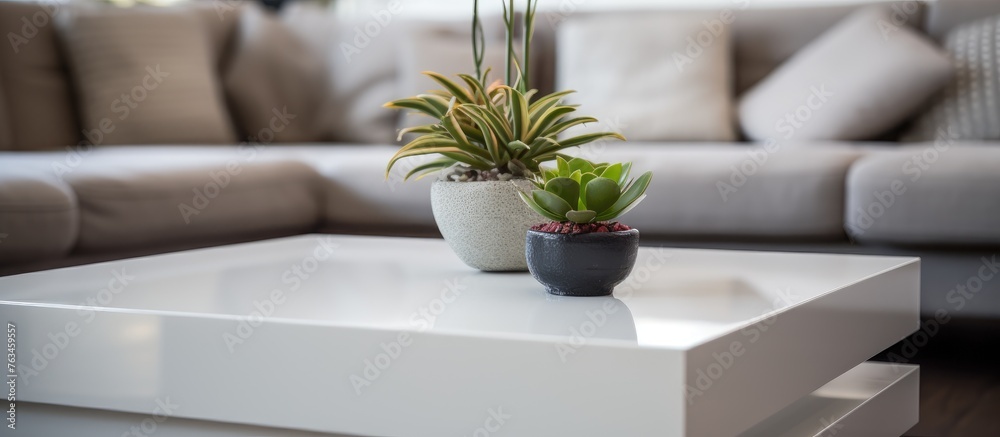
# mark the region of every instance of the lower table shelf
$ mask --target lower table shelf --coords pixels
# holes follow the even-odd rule
[[[917,423],[919,403],[919,369],[915,366],[868,362],[858,366],[744,433],[739,437],[898,437]],[[152,416],[111,411],[33,403],[19,404],[18,429],[24,436],[51,436],[104,437],[108,435],[121,435],[133,427],[148,431],[153,426],[157,437],[178,437],[196,435],[206,437],[264,436],[301,437],[348,437],[311,432],[185,419],[182,413],[161,422],[147,420]]]
[[[919,370],[917,366],[870,362],[865,362],[744,433],[740,437],[861,437],[900,436],[917,423],[919,415]]]

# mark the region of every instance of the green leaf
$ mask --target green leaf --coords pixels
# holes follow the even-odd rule
[[[599,122],[596,118],[590,117],[577,117],[564,121],[562,121],[543,130],[539,134],[539,136],[544,137],[555,136],[574,126],[582,124]]]
[[[564,220],[565,214],[572,209],[568,203],[564,199],[557,195],[547,191],[535,190],[532,193],[532,198],[540,207],[553,215],[561,218],[553,220]]]
[[[631,171],[632,163],[630,162],[626,162],[622,164],[622,171],[621,175],[618,179],[619,186],[624,186],[624,183],[628,178]]]
[[[543,113],[539,119],[530,126],[530,129],[526,135],[526,141],[531,142],[550,126],[562,119],[566,115],[575,111],[576,109],[570,106],[556,106]]]
[[[565,201],[569,206],[577,205],[580,194],[580,185],[578,181],[568,178],[562,177],[558,177],[545,182],[545,191],[556,195]]]
[[[558,173],[557,170],[553,169],[545,168],[547,169],[543,169],[543,173],[544,177],[546,180],[551,179],[558,177]]]
[[[450,158],[444,157],[416,166],[405,175],[404,180],[408,180],[411,176],[418,175],[417,180],[427,175],[451,166],[458,162]]]
[[[587,209],[593,209],[587,207],[586,202],[586,194],[587,186],[589,182],[597,177],[594,173],[583,173],[581,176],[580,183],[581,189],[578,209],[582,210]]]
[[[569,177],[578,183],[580,182],[583,173],[578,170],[576,170],[571,173]]]
[[[531,197],[522,192],[518,192],[518,194],[525,203],[536,212],[546,218],[556,221],[563,221],[564,218],[548,211],[540,205]],[[531,193],[539,192],[542,190],[536,190]]]
[[[566,90],[557,92],[541,97],[530,105],[529,110],[530,115],[535,119],[552,106],[557,104],[564,97],[575,92],[572,90]]]
[[[458,107],[457,110],[471,119],[476,126],[475,131],[480,134],[480,138],[484,143],[486,139],[485,131],[491,131],[504,146],[510,141],[510,129],[506,126],[506,122],[496,117],[488,110],[478,105],[465,104]]]
[[[615,180],[602,177],[598,177],[587,184],[585,197],[587,207],[599,213],[603,212],[611,208],[619,198],[621,194],[620,189]]]
[[[556,156],[557,166],[557,173],[559,176],[568,177],[570,174],[568,163],[564,158]]]
[[[482,116],[477,109],[482,109],[472,105],[463,105],[457,108],[466,115],[476,124],[483,135],[489,157],[496,168],[506,164],[505,153],[506,147],[502,153],[499,144],[493,132],[489,127],[489,123]]]
[[[395,109],[410,109],[430,116],[439,119],[445,114],[436,107],[436,106],[422,99],[416,98],[409,98],[392,101],[384,105],[385,107]]]
[[[626,140],[623,136],[617,133],[611,132],[601,132],[597,133],[585,134],[560,141],[560,145],[565,148],[578,146],[590,143],[601,139],[610,138],[622,140]]]
[[[474,100],[467,90],[458,85],[457,83],[438,73],[430,71],[425,71],[423,73],[441,85],[461,103],[475,103]]]
[[[612,206],[598,215],[597,219],[601,221],[613,219],[623,214],[639,203],[644,197],[644,193],[650,182],[652,176],[652,172],[646,172],[634,181]]]
[[[433,147],[429,148],[398,152],[392,157],[387,166],[385,175],[387,179],[393,165],[399,160],[406,157],[437,153],[446,154],[444,153],[449,153],[458,161],[465,163],[476,163],[476,158],[467,154],[456,147]]]
[[[518,91],[512,88],[508,88],[508,97],[511,110],[513,137],[512,139],[526,140],[529,127],[528,108],[527,102],[522,94]]]
[[[590,223],[596,218],[597,214],[595,211],[589,210],[584,210],[582,211],[570,211],[566,213],[566,218],[573,222],[581,224]]]
[[[623,167],[621,163],[616,163],[607,167],[606,167],[600,175],[602,177],[610,179],[616,182],[616,185],[621,179]]]
[[[458,74],[459,77],[468,85],[470,90],[472,90],[478,104],[480,99],[484,101],[490,101],[484,86],[480,81],[473,77],[469,75],[465,74]]]
[[[400,130],[397,136],[397,141],[400,141],[406,135],[411,133],[420,134],[429,134],[438,133],[443,131],[446,132],[446,130],[438,124],[427,124],[429,125],[424,125],[406,128]]]
[[[570,171],[580,171],[584,173],[593,171],[593,167],[590,162],[582,158],[577,158],[572,159],[568,162]]]

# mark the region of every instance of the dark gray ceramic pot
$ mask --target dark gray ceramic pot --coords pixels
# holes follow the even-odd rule
[[[551,294],[566,296],[606,296],[612,293],[615,286],[622,282],[630,273],[636,260],[639,240],[639,230],[632,229],[627,231],[579,234],[565,234],[544,232],[529,230],[526,239],[526,255],[529,271]]]

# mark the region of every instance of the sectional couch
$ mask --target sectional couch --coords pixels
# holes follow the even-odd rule
[[[402,182],[401,170],[384,178],[385,163],[400,145],[392,142],[397,116],[377,105],[398,96],[395,46],[401,43],[401,27],[389,23],[358,52],[372,61],[343,65],[343,42],[358,36],[350,24],[338,29],[317,6],[299,3],[287,7],[280,19],[290,23],[316,59],[331,58],[322,63],[343,86],[341,90],[317,89],[329,95],[311,115],[318,117],[318,133],[308,142],[269,141],[265,135],[235,144],[160,144],[90,145],[82,134],[65,43],[60,42],[55,19],[40,26],[17,53],[5,45],[0,53],[0,275],[183,249],[312,232],[418,236],[436,236],[429,200],[430,179]],[[1000,276],[995,277],[1000,246],[1000,142],[960,141],[901,143],[882,140],[862,142],[799,141],[776,147],[746,142],[638,142],[601,144],[575,153],[603,161],[634,161],[637,169],[656,172],[645,203],[625,219],[643,232],[644,244],[767,250],[818,251],[922,256],[925,317],[1000,318]],[[858,5],[741,10],[732,25],[735,94],[746,90]],[[923,5],[907,19],[935,39],[960,22],[1000,12],[1000,5],[990,0],[944,0]],[[217,5],[202,7],[220,82],[240,31],[239,14],[226,9],[220,14]],[[562,10],[539,20],[534,81],[542,91],[555,89],[555,26],[574,11]],[[52,9],[52,4],[0,2],[0,30],[24,33],[27,20]],[[735,189],[721,193],[720,181]],[[230,107],[240,96],[226,95]],[[902,191],[892,181],[907,180]],[[405,21],[405,10],[391,19]]]

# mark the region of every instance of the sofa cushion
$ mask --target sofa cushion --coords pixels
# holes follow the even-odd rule
[[[11,1],[0,1],[0,31],[6,43],[0,46],[0,87],[4,88],[2,93],[7,111],[10,134],[5,138],[0,136],[0,150],[54,150],[80,142],[80,132],[66,65],[63,59],[53,21],[65,4],[61,2],[34,3]]]
[[[320,59],[313,57],[308,46],[277,16],[254,4],[248,4],[240,10],[241,20],[232,59],[227,68],[224,78],[225,89],[232,108],[234,119],[242,133],[262,142],[317,142],[324,140],[323,131],[326,127],[315,117],[326,91],[326,64]]]
[[[833,5],[775,6],[759,5],[750,0],[731,0],[721,7],[712,21],[727,21],[731,23],[732,43],[734,55],[736,93],[741,93],[757,83],[794,54],[844,17],[870,3],[859,0],[846,5]],[[532,55],[533,84],[543,92],[552,92],[555,88],[555,32],[574,17],[594,14],[604,16],[621,13],[596,6],[588,11],[588,4],[575,1],[561,3],[556,11],[539,11]],[[888,2],[888,6],[893,12],[892,26],[906,25],[919,26],[923,18],[923,4],[907,0]],[[662,13],[662,9],[641,12]],[[987,2],[991,0],[972,0]]]
[[[21,264],[64,256],[72,249],[76,241],[78,227],[78,215],[77,200],[69,185],[53,176],[43,164],[36,162],[25,162],[20,155],[9,153],[0,153],[0,263]]]
[[[617,131],[634,141],[730,141],[735,139],[731,83],[732,67],[728,25],[720,21],[713,27],[707,29],[703,23],[713,18],[715,14],[702,12],[658,14],[602,16],[594,15],[567,20],[558,30],[557,88],[577,90],[577,94],[568,96],[566,100],[580,105],[581,114],[595,117],[601,122],[573,128],[572,134],[603,131]],[[701,47],[696,50],[689,48],[693,38],[697,38]]]
[[[724,237],[743,238],[772,237],[826,239],[843,238],[843,210],[844,182],[849,165],[863,153],[856,148],[834,143],[744,145],[730,144],[653,144],[627,143],[609,145],[603,149],[584,150],[578,154],[593,160],[608,162],[632,161],[635,175],[650,169],[654,174],[644,203],[623,217],[623,222],[651,235],[671,237]]]
[[[786,61],[844,18],[865,6],[869,2],[859,1],[846,5],[820,5],[757,7],[747,7],[753,2],[746,0],[734,1],[735,17],[732,24],[736,72],[736,88],[738,93],[744,92],[766,77]],[[893,1],[883,5],[888,15],[882,26],[889,33],[906,26],[919,27],[923,17],[924,5],[914,1]]]
[[[904,27],[892,32],[885,32],[884,23],[891,19],[889,11],[883,7],[872,7],[856,12],[823,35],[742,96],[739,105],[740,123],[749,138],[757,140],[776,138],[807,140],[864,140],[877,138],[912,114],[926,99],[942,87],[952,72],[948,56],[914,31]]]
[[[1000,56],[1000,14],[959,25],[945,35],[944,45],[950,55],[955,73],[945,89],[932,105],[926,108],[903,139],[914,141],[929,141],[934,139],[940,129],[954,130],[957,140],[1000,140],[1000,65],[997,61]]]
[[[650,169],[655,173],[644,204],[624,216],[624,222],[654,236],[775,237],[826,239],[843,238],[843,193],[847,168],[861,153],[855,148],[840,145],[818,144],[772,147],[769,154],[764,149],[724,143],[617,143],[580,150],[574,153],[598,161],[633,161],[636,174]],[[326,179],[326,222],[332,229],[409,230],[434,230],[435,224],[430,205],[430,186],[435,178],[431,176],[418,181],[402,181],[401,175],[422,160],[401,161],[387,180],[383,176],[386,163],[397,148],[378,146],[341,146],[323,149],[282,146],[279,156],[285,159],[307,159]]]
[[[434,176],[403,182],[402,177],[417,162],[423,162],[421,157],[401,162],[394,167],[388,178],[384,177],[386,164],[399,147],[392,146],[370,145],[344,145],[333,147],[284,145],[279,148],[271,148],[267,152],[270,159],[285,159],[308,163],[323,177],[324,215],[325,224],[332,230],[373,231],[396,233],[412,231],[434,231],[436,227],[430,204],[430,185],[435,180]]]
[[[392,143],[395,139],[396,112],[382,107],[385,102],[401,97],[397,91],[396,74],[397,47],[401,30],[399,25],[401,2],[388,2],[395,7],[381,9],[377,12],[382,24],[366,12],[359,10],[338,13],[330,8],[325,8],[314,2],[292,2],[283,9],[282,15],[292,28],[310,47],[314,56],[327,63],[327,94],[317,117],[325,123],[327,140],[360,143]],[[374,37],[365,33],[367,29]]]
[[[188,9],[194,12],[201,22],[209,37],[210,47],[216,69],[221,74],[230,61],[242,13],[242,9],[247,6],[245,2],[239,2],[222,1],[218,2],[181,2],[177,9]]]
[[[213,239],[278,231],[301,232],[313,230],[318,224],[320,204],[318,177],[308,164],[277,159],[266,159],[253,147],[171,147],[114,147],[95,149],[64,177],[76,193],[80,207],[80,226],[79,251],[105,251]]]
[[[846,227],[851,237],[862,242],[945,245],[1000,245],[1000,171],[1000,143],[953,142],[944,137],[935,141],[872,154],[861,159],[851,168],[847,182]]]
[[[125,9],[80,7],[72,10],[60,29],[67,47],[75,81],[78,87],[84,135],[93,145],[106,144],[233,143],[235,138],[215,71],[208,33],[198,15],[188,10],[166,10],[143,8]]]

